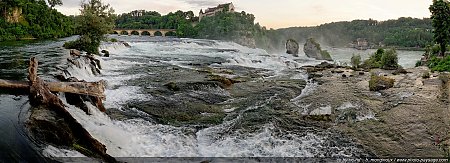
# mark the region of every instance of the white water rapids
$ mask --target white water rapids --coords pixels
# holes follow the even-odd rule
[[[272,124],[264,124],[263,130],[253,133],[234,133],[222,136],[223,131],[227,129],[238,120],[241,116],[218,125],[200,130],[190,135],[191,128],[157,124],[139,118],[123,120],[112,119],[88,103],[91,115],[87,115],[83,110],[67,104],[72,115],[97,139],[107,147],[107,153],[115,157],[304,157],[325,156],[320,149],[327,148],[322,145],[327,138],[313,133],[308,133],[301,135],[294,133],[286,133],[282,136],[273,134],[277,128]],[[106,80],[108,84],[106,92],[107,101],[104,101],[106,108],[115,108],[123,111],[127,102],[134,100],[144,100],[153,98],[151,94],[144,94],[139,86],[127,85],[127,81],[148,75],[146,71],[129,73],[123,70],[138,65],[144,67],[157,65],[162,62],[182,67],[189,68],[185,63],[198,56],[219,57],[228,61],[217,65],[233,65],[271,70],[275,76],[280,75],[287,69],[295,69],[305,65],[314,65],[322,62],[304,57],[296,57],[286,54],[268,54],[263,50],[247,48],[234,43],[203,40],[182,39],[181,41],[162,41],[130,42],[131,48],[126,48],[120,44],[106,45],[102,47],[110,52],[111,58],[100,58],[102,66],[102,75],[95,76],[85,69],[70,69],[69,71],[73,76],[83,80],[90,81]],[[57,150],[50,146],[43,151],[52,156],[67,156],[67,151]],[[332,154],[334,156],[353,156],[346,147],[332,147],[340,151]],[[317,85],[310,83],[298,98],[312,92]],[[257,105],[248,107],[247,110],[257,109],[266,103],[262,102]],[[147,114],[136,109],[125,110],[146,116]],[[163,59],[156,61],[147,57],[175,58],[172,60]],[[306,79],[306,75],[300,72],[294,78]],[[240,51],[218,51],[212,49],[235,49]],[[347,59],[346,55],[339,58],[338,62]],[[405,67],[409,67],[412,63],[404,61]],[[73,153],[72,156],[79,156],[79,153]],[[405,58],[400,54],[401,61]],[[149,89],[153,85],[147,85]]]

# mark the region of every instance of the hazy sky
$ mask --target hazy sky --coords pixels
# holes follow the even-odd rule
[[[117,14],[128,12],[140,9],[155,11],[165,14],[172,11],[181,10],[186,11],[191,10],[197,14],[202,9],[216,6],[221,3],[233,2],[238,11],[245,11],[254,14],[260,24],[269,28],[282,28],[296,26],[312,26],[337,21],[347,21],[357,19],[367,19],[371,18],[377,20],[395,19],[401,17],[409,17],[422,18],[431,16],[428,8],[431,4],[433,0],[103,0],[104,3],[109,3],[115,10]],[[61,12],[68,15],[77,15],[79,11],[81,0],[63,0],[64,5],[56,8]]]

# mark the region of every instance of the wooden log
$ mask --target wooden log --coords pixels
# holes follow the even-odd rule
[[[103,160],[107,162],[116,162],[115,158],[112,157],[106,153],[106,147],[97,140],[90,135],[90,134],[65,108],[65,106],[61,100],[57,96],[51,92],[49,88],[37,75],[37,68],[38,64],[37,60],[33,57],[30,61],[29,74],[28,78],[30,81],[30,95],[29,93],[30,104],[33,106],[44,106],[51,110],[55,111],[59,116],[63,117],[66,122],[70,127],[73,131],[75,137],[79,139],[77,143],[95,153],[86,152],[82,154],[92,155]]]
[[[102,81],[98,82],[51,82],[47,83],[48,86],[51,92],[57,92],[72,93],[77,94],[86,95],[98,97],[104,100],[107,98],[104,94],[104,83],[105,82]]]
[[[105,100],[106,96],[104,94],[104,81],[99,81],[101,82],[47,82],[46,84],[51,92],[57,92],[72,93],[76,94],[87,95],[101,98],[101,99]],[[0,79],[0,88],[11,89],[27,90],[31,89],[29,83],[25,82],[15,81],[4,80]],[[36,80],[35,78],[32,80]]]
[[[5,80],[0,79],[0,88],[4,88],[17,89],[29,89],[29,85],[28,82],[13,81]]]

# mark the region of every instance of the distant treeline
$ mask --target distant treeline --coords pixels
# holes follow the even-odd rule
[[[220,13],[213,17],[207,17],[198,22],[198,17],[195,17],[192,11],[185,12],[179,11],[165,15],[152,11],[137,10],[126,14],[119,15],[115,25],[119,28],[134,29],[141,29],[145,28],[156,29],[177,29],[177,36],[181,37],[200,38],[234,41],[244,38],[250,38],[255,40],[257,47],[272,51],[284,50],[284,44],[287,39],[294,39],[301,43],[312,37],[321,43],[334,47],[344,47],[360,38],[366,39],[372,47],[376,47],[380,46],[399,47],[415,47],[422,48],[432,43],[433,38],[431,22],[429,18],[420,19],[414,18],[400,18],[396,20],[379,21],[373,20],[356,20],[348,22],[337,22],[329,23],[314,27],[294,27],[282,29],[267,29],[254,22],[255,18],[254,15],[243,12],[239,13]]]
[[[225,12],[216,14],[214,17],[205,17],[200,23],[198,17],[196,17],[192,11],[185,12],[179,11],[165,15],[161,15],[160,13],[153,11],[136,10],[129,13],[119,15],[116,21],[116,27],[126,29],[176,29],[177,37],[199,38],[231,41],[235,41],[236,38],[245,37],[252,37],[257,35],[262,29],[259,25],[254,23],[255,17],[254,15],[243,12],[237,13],[229,13]]]
[[[42,0],[0,0],[0,41],[21,39],[22,38],[38,38],[38,39],[66,37],[75,34],[73,17],[69,17],[62,14],[55,9],[52,8],[54,4],[47,5],[46,1]]]
[[[191,24],[198,21],[198,17],[195,17],[192,11],[185,12],[181,11],[174,12],[176,13],[171,12],[166,15],[162,15],[155,11],[136,10],[129,13],[122,14],[117,17],[116,22],[116,27],[123,29],[177,29],[177,36],[182,37],[194,37],[197,35],[196,31]]]
[[[428,18],[423,19],[411,18],[400,18],[396,20],[379,21],[373,20],[356,20],[349,22],[337,22],[329,23],[314,27],[296,27],[274,30],[269,30],[267,33],[270,40],[270,44],[272,44],[276,47],[284,47],[284,41],[290,38],[297,40],[299,42],[305,42],[308,38],[313,37],[323,44],[334,47],[341,47],[346,46],[360,38],[367,39],[371,46],[377,46],[382,45],[396,47],[418,47],[422,48],[432,43],[433,37],[431,20]]]

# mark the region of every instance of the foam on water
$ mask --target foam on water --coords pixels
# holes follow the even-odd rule
[[[106,145],[108,154],[117,157],[209,157],[265,157],[270,156],[275,157],[311,157],[320,155],[319,149],[325,138],[312,133],[308,133],[301,136],[289,133],[279,136],[273,136],[276,129],[273,124],[266,124],[261,131],[253,133],[241,133],[223,134],[235,123],[243,116],[239,116],[235,119],[225,122],[220,125],[204,129],[199,131],[195,134],[192,133],[191,129],[187,128],[156,124],[140,119],[132,119],[124,121],[113,120],[93,106],[87,103],[92,115],[87,116],[82,110],[71,106],[68,109],[71,114],[97,139]],[[242,112],[260,108],[266,104],[259,106],[250,107]]]
[[[57,148],[51,145],[48,145],[42,152],[42,154],[46,157],[50,157],[54,158],[59,157],[87,157],[77,151],[70,150]]]
[[[141,119],[114,120],[88,103],[91,115],[87,115],[82,110],[66,104],[70,113],[97,139],[106,145],[108,154],[117,157],[210,157],[218,156],[231,157],[267,156],[282,157],[305,157],[320,156],[321,145],[327,138],[311,133],[303,135],[297,135],[293,133],[285,133],[280,136],[274,133],[279,130],[272,124],[263,124],[262,130],[249,133],[243,132],[225,133],[233,124],[237,123],[243,113],[248,110],[257,109],[266,104],[262,100],[263,104],[250,107],[242,111],[237,118],[227,121],[222,124],[204,129],[196,132],[189,128],[157,124]],[[221,65],[236,65],[270,70],[277,74],[287,70],[295,69],[303,65],[320,63],[320,61],[299,57],[294,57],[288,54],[270,55],[259,49],[251,49],[232,43],[207,40],[199,40],[183,39],[178,42],[140,42],[130,43],[132,48],[120,48],[104,46],[104,48],[110,51],[111,57],[102,59],[102,76],[85,75],[83,69],[72,69],[71,72],[81,79],[90,81],[103,79],[108,81],[108,86],[105,92],[107,97],[104,105],[108,108],[122,108],[121,106],[132,100],[144,100],[153,97],[140,93],[140,87],[126,85],[126,81],[139,77],[146,74],[128,74],[120,71],[137,65],[160,64],[148,59],[149,56],[172,59],[159,62],[169,63],[175,65],[180,65],[195,56],[220,57],[229,61]],[[306,87],[295,100],[305,96],[318,86],[310,80]],[[291,79],[306,79],[306,75],[299,70]],[[219,51],[215,49],[235,49],[238,51]],[[234,108],[230,108],[227,112],[233,112]],[[346,156],[343,154],[335,153],[334,155]],[[299,59],[306,62],[296,62]],[[273,100],[269,97],[268,101]]]

